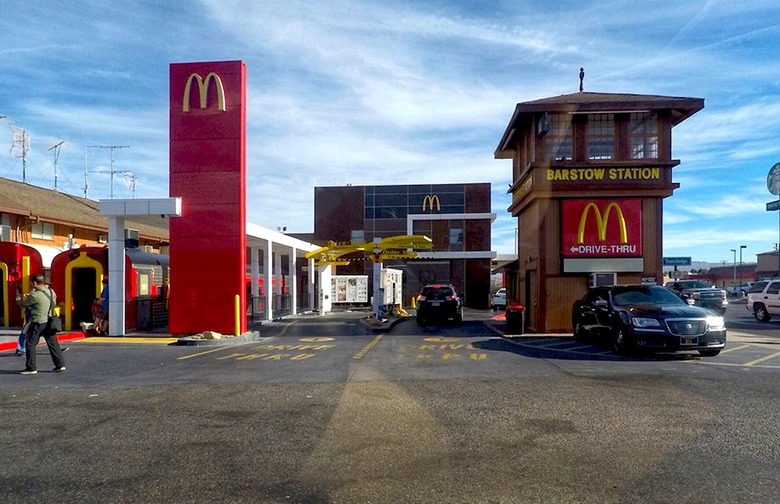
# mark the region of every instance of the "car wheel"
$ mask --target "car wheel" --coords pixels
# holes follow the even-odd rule
[[[756,319],[761,322],[768,322],[771,317],[768,312],[766,308],[763,304],[754,304],[754,314]]]
[[[625,336],[623,330],[618,330],[614,337],[613,342],[613,350],[616,354],[621,355],[629,355],[631,352],[631,347],[629,342]]]
[[[711,350],[700,350],[698,351],[701,356],[706,357],[713,357],[718,355],[721,351],[721,349],[713,349]]]
[[[581,324],[577,323],[573,323],[573,339],[576,341],[580,342],[584,340],[584,335]]]

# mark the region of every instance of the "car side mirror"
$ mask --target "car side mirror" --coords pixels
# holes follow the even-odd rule
[[[602,299],[598,299],[593,302],[595,307],[606,307],[608,306],[608,302],[606,300]]]

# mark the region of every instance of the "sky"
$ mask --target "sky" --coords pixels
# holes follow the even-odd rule
[[[253,224],[303,233],[313,232],[313,194],[316,186],[491,182],[493,212],[492,249],[500,254],[514,254],[516,220],[508,213],[511,160],[495,160],[493,154],[517,103],[578,92],[580,67],[585,67],[585,91],[704,98],[705,108],[673,129],[673,180],[681,185],[664,203],[663,255],[721,264],[737,261],[754,262],[758,253],[772,251],[780,239],[780,212],[766,212],[766,203],[779,199],[767,190],[767,173],[780,159],[780,5],[776,0],[624,0],[453,1],[403,0],[255,1],[245,0],[129,1],[101,0],[0,0],[0,117],[0,176],[50,188],[63,192],[96,199],[168,197],[168,80],[170,63],[243,60],[247,68],[247,216]],[[30,136],[25,156],[20,142],[14,145],[12,131]]]

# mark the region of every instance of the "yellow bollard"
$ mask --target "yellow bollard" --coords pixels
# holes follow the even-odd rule
[[[237,294],[234,299],[235,299],[234,305],[235,313],[235,329],[234,334],[236,337],[240,335],[240,296]]]
[[[410,305],[412,309],[416,309],[416,297],[414,296],[412,296]]]

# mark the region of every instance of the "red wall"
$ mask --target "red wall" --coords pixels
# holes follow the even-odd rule
[[[191,334],[209,330],[232,334],[235,330],[235,296],[240,295],[240,332],[246,331],[246,296],[244,288],[246,260],[246,68],[242,61],[170,64],[170,197],[182,197],[182,216],[170,220],[170,238],[171,290],[169,300],[169,329],[172,334]],[[184,95],[187,82],[194,73],[203,79],[205,107],[201,108],[201,97],[197,79],[192,78],[188,97]],[[220,110],[217,80],[207,78],[213,71],[221,81],[224,92],[224,110]],[[186,111],[185,100],[190,107]]]

